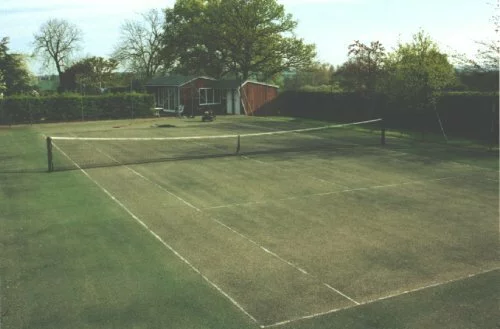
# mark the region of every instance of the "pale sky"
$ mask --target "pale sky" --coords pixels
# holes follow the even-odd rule
[[[347,58],[347,46],[355,40],[366,42],[378,40],[389,50],[393,49],[399,40],[404,42],[410,41],[412,35],[422,29],[428,33],[444,52],[453,49],[459,52],[473,55],[477,50],[476,40],[491,40],[495,37],[493,26],[490,20],[496,0],[278,0],[299,23],[296,32],[297,36],[317,46],[318,60],[340,66]],[[78,26],[83,32],[82,50],[77,56],[109,56],[119,37],[121,24],[126,20],[135,20],[140,18],[139,14],[154,8],[161,9],[172,6],[175,0],[0,0],[0,38],[6,36],[10,38],[10,48],[12,52],[31,53],[32,47],[33,35],[43,23],[52,18],[62,18]],[[34,73],[43,73],[38,67]]]

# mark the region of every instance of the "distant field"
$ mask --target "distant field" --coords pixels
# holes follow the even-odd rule
[[[288,118],[218,117],[215,122],[170,118],[0,127],[0,158],[1,328],[436,328],[494,328],[498,323],[498,244],[499,192],[498,153],[470,143],[467,148],[405,139],[388,131],[386,146],[381,146],[377,124],[276,135],[252,136],[256,133],[318,127],[328,123]],[[111,138],[116,140],[53,140],[54,172],[48,174],[45,136]],[[154,137],[241,135],[240,154],[234,156],[238,139],[143,140]],[[134,141],[124,141],[120,138],[138,138]]]

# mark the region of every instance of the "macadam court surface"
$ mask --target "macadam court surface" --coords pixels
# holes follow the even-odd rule
[[[248,134],[310,128],[327,123],[287,118],[249,118],[221,117],[214,122],[203,124],[197,120],[179,119],[138,120],[36,125],[25,128],[35,135],[42,155],[46,136],[106,138],[110,140],[53,140],[54,173],[42,173],[47,159],[41,158],[25,170],[33,174],[53,176],[64,175],[84,176],[88,180],[79,188],[90,189],[119,213],[122,220],[133,222],[166,254],[175,255],[173,262],[184,267],[186,275],[195,274],[209,290],[227,300],[227,309],[242,315],[251,326],[286,328],[298,325],[314,327],[317,319],[329,317],[334,324],[336,314],[404,296],[408,297],[459,282],[476,280],[486,276],[498,277],[498,154],[478,147],[462,147],[413,141],[387,131],[387,145],[381,147],[379,130],[375,124],[367,128],[362,125],[285,134],[242,137],[240,155],[232,155],[237,139],[129,140],[125,138],[151,138]],[[2,176],[21,170],[13,160],[5,159]],[[4,141],[13,136],[20,127],[2,130]]]

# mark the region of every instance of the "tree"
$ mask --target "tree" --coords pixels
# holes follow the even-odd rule
[[[74,64],[65,71],[62,76],[61,89],[64,91],[78,91],[95,93],[100,91],[107,86],[107,84],[111,79],[113,71],[117,69],[118,63],[113,59],[108,60],[101,57],[90,57],[81,60]]]
[[[497,1],[493,9],[493,14],[490,20],[493,25],[494,33],[496,40],[490,39],[485,39],[476,41],[478,48],[475,56],[472,58],[464,54],[457,53],[456,51],[452,51],[452,58],[458,67],[458,74],[463,87],[469,90],[490,91],[498,91],[499,85],[500,53],[500,43],[499,39],[500,25],[500,1]]]
[[[0,44],[0,96],[3,96],[4,92],[6,92],[7,88],[5,78],[6,78],[5,69],[4,67],[7,56],[9,38],[5,37],[1,39]]]
[[[348,50],[349,59],[335,72],[335,79],[339,81],[340,85],[346,90],[371,93],[375,92],[377,85],[377,81],[383,70],[383,65],[386,54],[385,53],[385,49],[379,41],[372,41],[369,46],[357,40],[353,44],[349,45]]]
[[[499,38],[500,28],[500,1],[497,1],[493,9],[494,14],[491,17],[490,21],[492,22],[495,34],[496,40],[480,40],[475,42],[480,46],[477,52],[476,60],[472,62],[474,63],[476,67],[483,71],[498,71],[500,63],[500,42]]]
[[[332,90],[332,77],[334,70],[333,66],[329,64],[316,62],[309,67],[303,69],[295,70],[286,75],[284,82],[284,88],[290,90],[298,90],[306,88],[328,89]]]
[[[32,77],[29,71],[25,55],[14,53],[9,53],[8,45],[9,41],[9,37],[5,37],[0,40],[0,93],[7,95],[15,94],[32,91]]]
[[[264,79],[269,79],[274,75],[290,68],[301,68],[310,65],[315,55],[315,47],[294,36],[293,32],[297,25],[290,14],[286,14],[283,5],[278,4],[276,0],[177,0],[173,9],[167,9],[165,28],[167,32],[163,43],[166,49],[173,47],[176,51],[180,67],[187,70],[195,68],[216,77],[220,77],[231,73],[244,80],[256,74]]]
[[[51,19],[41,25],[39,32],[34,34],[34,40],[33,44],[34,48],[34,54],[41,56],[44,64],[47,68],[50,64],[54,64],[61,81],[64,66],[68,65],[72,55],[79,49],[79,44],[82,40],[82,31],[76,26],[63,19]]]
[[[162,71],[166,71],[172,64],[167,51],[162,52],[161,41],[163,37],[163,25],[164,19],[161,13],[157,10],[151,10],[146,13],[142,14],[142,21],[126,21],[121,27],[121,37],[113,52],[112,57],[125,66],[125,68],[146,78],[149,78]]]
[[[425,32],[421,31],[414,35],[412,43],[399,44],[396,50],[388,56],[384,62],[384,69],[385,77],[383,85],[383,89],[391,100],[405,106],[418,109],[425,109],[435,103],[437,92],[454,85],[456,81],[455,69],[449,62],[447,56],[439,51],[438,47]]]

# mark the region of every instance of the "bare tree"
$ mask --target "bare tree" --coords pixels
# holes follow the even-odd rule
[[[122,64],[126,68],[146,78],[154,76],[157,73],[166,69],[161,53],[161,40],[163,36],[163,23],[164,19],[162,13],[155,9],[153,9],[141,15],[142,20],[132,21],[126,21],[121,27],[121,37],[119,42],[115,47],[112,57]]]
[[[498,71],[500,62],[500,42],[499,38],[500,26],[500,1],[497,0],[493,8],[494,13],[490,20],[493,25],[494,29],[495,35],[493,40],[487,40],[475,41],[479,46],[478,52],[477,56],[480,63],[478,65],[484,69],[488,71]]]
[[[466,54],[460,53],[453,49],[449,49],[449,54],[455,65],[456,65],[463,70],[479,72],[498,72],[500,68],[500,0],[496,0],[496,4],[489,3],[493,8],[493,13],[489,20],[492,23],[494,31],[494,35],[493,39],[476,40],[475,42],[478,46],[476,55],[472,58]]]
[[[34,34],[34,40],[33,44],[34,48],[34,54],[41,56],[46,67],[54,63],[60,79],[63,72],[63,68],[68,62],[75,51],[79,50],[80,46],[79,44],[82,40],[82,32],[76,25],[72,24],[65,20],[61,19],[51,19],[41,25],[39,32]]]

